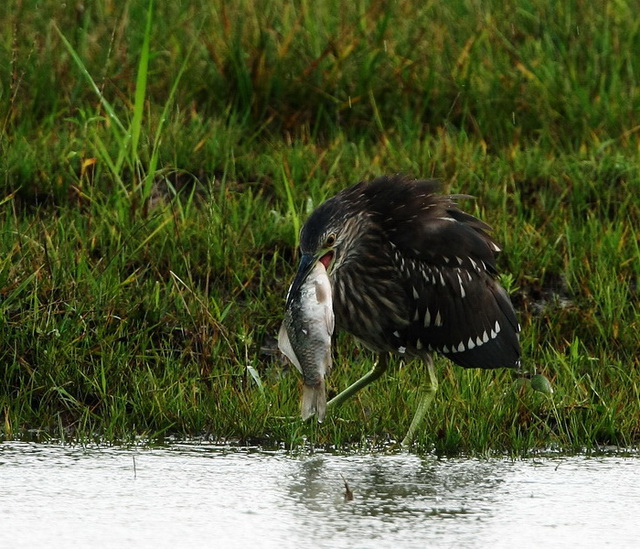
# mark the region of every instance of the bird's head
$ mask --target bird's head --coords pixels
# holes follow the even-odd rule
[[[351,254],[357,239],[358,216],[351,215],[351,210],[339,195],[320,205],[311,215],[301,230],[300,241],[301,256],[296,276],[291,286],[287,303],[288,307],[290,298],[297,292],[313,269],[317,262],[322,262],[330,278]]]

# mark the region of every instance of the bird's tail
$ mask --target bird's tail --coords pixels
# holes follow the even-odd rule
[[[321,378],[318,384],[312,386],[308,385],[303,385],[302,400],[302,419],[306,420],[315,414],[320,423],[324,421],[327,406],[325,384],[324,379]]]

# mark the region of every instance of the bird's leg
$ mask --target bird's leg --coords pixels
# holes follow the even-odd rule
[[[381,354],[371,371],[370,371],[343,391],[333,398],[327,403],[327,408],[338,406],[345,402],[349,398],[361,389],[377,379],[387,370],[388,364],[388,356],[385,354]]]
[[[423,384],[422,389],[423,393],[421,397],[416,411],[408,431],[401,444],[404,448],[410,446],[414,439],[417,430],[423,420],[425,415],[433,400],[437,391],[438,383],[432,359],[429,355],[426,361],[427,367],[428,380]]]

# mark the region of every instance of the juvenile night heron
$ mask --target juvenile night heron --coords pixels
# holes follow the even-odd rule
[[[380,177],[370,182],[361,182],[342,191],[319,206],[311,215],[301,231],[301,260],[290,294],[296,292],[318,260],[325,265],[332,287],[336,330],[344,330],[352,334],[371,350],[380,353],[379,361],[370,372],[330,401],[328,407],[338,405],[382,374],[387,368],[389,354],[421,358],[427,365],[425,391],[403,444],[410,443],[438,387],[431,355],[437,353],[466,368],[518,368],[520,363],[519,326],[508,295],[498,282],[495,258],[500,249],[487,232],[491,228],[478,219],[460,210],[455,201],[465,195],[440,195],[438,180],[413,180],[399,175]]]

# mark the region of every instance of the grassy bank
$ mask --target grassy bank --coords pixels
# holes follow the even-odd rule
[[[0,407],[2,436],[102,437],[118,441],[132,436],[195,435],[296,445],[307,437],[321,444],[380,443],[403,436],[413,412],[422,373],[419,363],[402,365],[336,412],[320,427],[298,421],[300,379],[273,350],[288,283],[294,272],[298,228],[315,205],[348,184],[388,172],[443,178],[447,189],[479,197],[463,206],[490,222],[506,252],[499,258],[522,323],[525,365],[550,377],[556,393],[550,398],[518,387],[507,372],[466,371],[439,361],[440,391],[417,444],[443,453],[503,451],[522,453],[549,445],[569,450],[612,444],[635,446],[640,439],[640,322],[638,288],[640,268],[640,67],[634,52],[640,51],[640,26],[631,3],[596,5],[534,1],[508,11],[501,3],[452,2],[442,6],[403,1],[384,7],[382,3],[236,2],[232,7],[221,1],[160,3],[147,19],[147,2],[77,7],[23,0],[0,6]],[[338,391],[371,367],[371,356],[341,336],[329,387]]]

